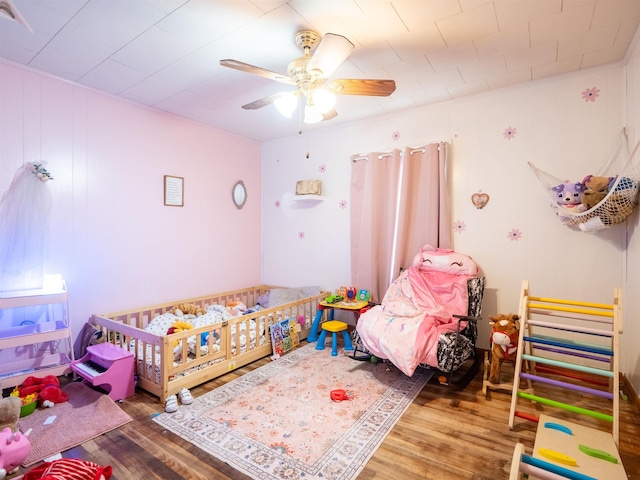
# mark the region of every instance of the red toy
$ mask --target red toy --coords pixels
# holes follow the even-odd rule
[[[340,402],[344,400],[351,400],[351,398],[347,392],[345,390],[341,389],[335,389],[337,390],[332,390],[330,393],[330,398],[335,402]]]
[[[76,459],[63,458],[50,462],[46,462],[34,468],[24,475],[23,480],[60,480],[64,479],[85,480],[108,480],[112,474],[112,466],[102,466],[93,462]]]
[[[25,379],[19,389],[20,397],[24,397],[32,393],[38,393],[38,401],[40,406],[45,407],[52,407],[56,404],[65,402],[68,400],[68,396],[60,389],[60,384],[58,378],[52,375],[48,375],[42,378],[30,376]]]
[[[348,287],[347,290],[345,299],[346,297],[347,302],[355,302],[357,299],[357,291],[355,287]]]

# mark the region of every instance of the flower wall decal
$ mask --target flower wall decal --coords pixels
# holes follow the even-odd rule
[[[281,205],[280,201],[278,200],[277,199],[274,203],[274,206],[277,208],[279,208]]]
[[[326,172],[327,166],[325,164],[321,164],[319,167],[319,172],[324,173]]]
[[[301,239],[301,240],[305,238],[305,233],[302,231],[301,230],[298,234],[298,238]]]
[[[394,131],[392,134],[392,139],[393,141],[397,141],[400,137],[400,132],[398,131]]]
[[[596,87],[594,87],[590,89],[588,88],[582,92],[582,98],[583,98],[585,102],[595,102],[596,99],[599,95],[600,90]]]
[[[456,221],[453,227],[455,232],[460,233],[462,233],[466,228],[466,224],[462,221]]]
[[[512,128],[510,125],[503,133],[503,135],[505,139],[510,140],[515,137],[515,136],[517,132],[516,128]]]
[[[348,203],[347,202],[346,200],[342,200],[339,202],[339,206],[341,209],[345,209],[346,208]]]
[[[522,232],[521,232],[517,229],[512,229],[508,234],[507,236],[509,237],[511,241],[518,241],[522,236]]]

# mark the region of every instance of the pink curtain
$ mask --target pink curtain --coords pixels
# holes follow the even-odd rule
[[[397,225],[397,245],[394,251],[395,278],[401,268],[405,269],[409,267],[417,252],[426,244],[442,248],[451,248],[451,239],[452,229],[450,217],[449,189],[447,185],[446,168],[449,145],[445,143],[435,143],[416,148],[406,148],[404,152],[404,162],[400,203]]]
[[[389,286],[403,268],[409,268],[416,253],[425,244],[445,248],[451,248],[451,226],[448,182],[446,173],[449,154],[449,145],[445,143],[435,143],[416,148],[406,148],[402,153],[398,150],[384,154],[373,152],[361,161],[352,156],[351,201],[351,250],[352,282],[357,288],[371,290],[374,301],[380,302]]]
[[[393,247],[399,182],[402,160],[401,151],[396,149],[389,153],[374,152],[367,155],[366,159],[352,158],[351,195],[351,224],[351,260],[352,284],[359,289],[368,289],[372,294],[373,300],[379,302],[387,289],[392,259],[390,253]]]

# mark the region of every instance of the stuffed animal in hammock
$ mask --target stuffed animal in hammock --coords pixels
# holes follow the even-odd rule
[[[519,316],[515,314],[502,314],[489,317],[492,328],[491,341],[491,362],[489,382],[496,384],[500,384],[500,374],[502,363],[506,361],[514,362],[517,354],[519,335]]]
[[[551,188],[551,190],[555,193],[557,204],[565,209],[575,213],[579,213],[585,211],[585,209],[582,205],[582,201],[585,189],[585,185],[581,182],[565,182]]]
[[[582,203],[586,211],[596,206],[600,201],[604,199],[608,192],[610,183],[613,177],[604,177],[589,175],[583,179],[583,183],[585,186],[585,190],[583,194]]]

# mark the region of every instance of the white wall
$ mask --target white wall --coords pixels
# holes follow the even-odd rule
[[[625,311],[624,333],[621,338],[621,348],[623,352],[623,362],[621,369],[626,373],[636,392],[640,392],[640,350],[637,345],[640,337],[640,242],[639,216],[637,210],[633,217],[627,221],[627,234],[629,241],[626,264],[627,268],[623,294],[625,299],[624,303]],[[636,33],[634,46],[630,51],[626,69],[626,84],[627,88],[626,111],[629,138],[632,148],[640,139],[640,28]],[[640,162],[640,151],[637,158]]]
[[[409,110],[404,113],[315,131],[263,145],[263,257],[265,282],[296,284],[318,284],[330,290],[350,283],[349,210],[350,155],[357,153],[419,145],[444,140],[453,143],[453,221],[464,222],[465,229],[454,234],[454,248],[473,257],[487,275],[487,285],[483,316],[517,311],[521,281],[529,280],[534,295],[612,303],[614,287],[624,287],[623,269],[626,245],[624,225],[589,235],[559,223],[540,184],[528,166],[530,162],[559,178],[579,180],[601,168],[616,147],[624,122],[624,67],[608,66],[536,82],[440,105]],[[298,179],[321,178],[325,202],[303,208],[286,200]],[[479,211],[471,204],[471,195],[481,190],[490,195],[490,203]],[[481,327],[478,345],[487,349],[490,329],[486,323]],[[585,102],[581,92],[596,86],[600,91],[595,102]],[[509,140],[502,135],[509,127],[517,129],[515,136]],[[523,233],[519,240],[512,240],[508,235],[514,228]],[[347,208],[341,208],[341,202],[347,202]]]
[[[91,91],[85,88],[0,62],[0,193],[7,190],[15,172],[25,161],[44,161],[55,179],[46,184],[52,195],[48,258],[45,271],[61,273],[68,282],[73,330],[76,335],[92,313],[105,313],[260,284],[261,235],[261,182],[260,147],[256,143]],[[163,204],[163,175],[184,176],[184,207],[168,207]],[[236,209],[231,200],[232,186],[241,178],[248,188],[248,201],[243,210]]]

